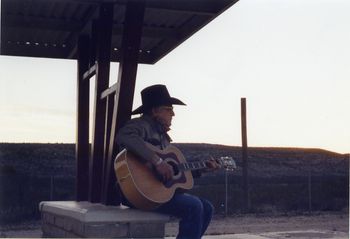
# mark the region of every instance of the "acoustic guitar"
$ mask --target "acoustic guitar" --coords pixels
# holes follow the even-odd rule
[[[169,146],[163,150],[161,150],[152,145],[148,144],[146,145],[166,162],[172,166],[174,171],[174,175],[172,179],[164,183],[160,180],[152,164],[142,162],[139,157],[125,149],[118,154],[114,162],[114,167],[117,179],[121,189],[127,199],[136,207],[140,209],[147,210],[155,209],[172,198],[177,188],[190,189],[193,187],[193,178],[190,170],[201,169],[207,168],[206,161],[187,162],[179,149],[172,145]],[[228,170],[233,170],[236,166],[235,161],[230,157],[222,157],[216,160],[222,167]]]

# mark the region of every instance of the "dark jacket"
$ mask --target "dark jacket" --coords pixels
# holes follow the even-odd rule
[[[132,119],[123,127],[119,131],[116,138],[118,146],[122,149],[125,148],[130,151],[136,154],[145,161],[154,162],[158,161],[158,156],[151,150],[146,146],[145,141],[161,149],[165,148],[171,143],[171,139],[167,133],[166,133],[161,124],[156,121],[149,116],[144,115],[140,117]]]
[[[158,161],[159,157],[151,150],[146,146],[145,141],[161,149],[165,148],[171,143],[171,139],[164,129],[162,125],[158,122],[147,115],[140,116],[142,117],[132,119],[126,123],[126,125],[119,130],[116,140],[120,150],[125,148],[130,151],[137,155],[146,162],[150,162],[153,163]],[[194,177],[199,177],[201,174],[199,170],[193,170],[192,173]]]

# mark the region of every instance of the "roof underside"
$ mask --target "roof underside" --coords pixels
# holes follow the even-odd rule
[[[76,51],[78,36],[83,33],[87,34],[91,32],[92,21],[98,17],[99,5],[103,0],[1,0],[1,55],[72,59],[76,59]],[[152,64],[156,62],[232,5],[239,0],[146,0],[146,7],[143,26],[143,31],[140,50],[139,63]],[[124,18],[127,0],[109,0],[103,2],[114,2],[114,13],[111,54],[112,61],[118,61],[121,44]]]

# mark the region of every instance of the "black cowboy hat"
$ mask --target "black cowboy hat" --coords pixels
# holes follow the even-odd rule
[[[151,108],[161,106],[170,106],[174,104],[179,105],[187,105],[178,99],[170,96],[170,95],[165,85],[161,85],[159,84],[157,85],[153,85],[146,88],[141,91],[142,105],[132,112],[132,114],[139,114],[151,109]]]

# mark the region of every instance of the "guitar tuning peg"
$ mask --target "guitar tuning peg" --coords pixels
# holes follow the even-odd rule
[[[231,156],[224,156],[225,159],[233,159],[233,157]]]

